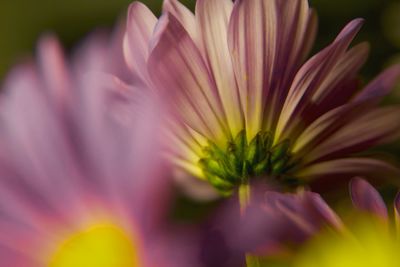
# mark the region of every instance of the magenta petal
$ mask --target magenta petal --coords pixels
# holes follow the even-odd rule
[[[317,215],[318,216],[320,221],[326,223],[327,223],[336,229],[340,229],[343,227],[343,223],[339,217],[329,206],[322,198],[319,194],[311,193],[308,194],[308,199],[310,206]]]
[[[276,140],[280,140],[291,134],[297,124],[296,118],[300,116],[315,92],[324,82],[327,78],[329,73],[332,71],[343,55],[358,31],[361,27],[363,20],[357,19],[349,23],[340,33],[333,43],[306,62],[296,75],[287,96],[277,125]]]
[[[376,189],[363,179],[358,177],[352,179],[350,183],[350,191],[352,200],[355,207],[359,209],[376,215],[385,219],[387,219],[388,215],[387,208],[382,198]]]
[[[71,85],[71,79],[69,71],[66,66],[66,62],[64,56],[62,48],[57,39],[53,36],[45,36],[40,39],[38,47],[38,53],[39,61],[40,73],[43,79],[44,84],[46,87],[47,91],[54,100],[60,102],[64,101],[66,96],[67,95]]]
[[[169,13],[173,15],[180,23],[185,29],[193,40],[197,43],[198,43],[198,37],[196,21],[194,14],[187,8],[181,3],[177,0],[164,0],[163,5],[163,13]]]
[[[400,224],[400,192],[398,192],[395,198],[394,202],[394,206],[395,216],[398,224],[399,222]]]
[[[185,123],[201,134],[213,140],[221,140],[227,128],[225,117],[215,84],[210,76],[206,65],[199,50],[186,31],[175,17],[169,13],[165,13],[161,18],[157,26],[157,30],[153,38],[151,54],[148,61],[148,70],[153,79],[154,84],[162,95],[166,96],[166,101],[171,100]]]
[[[399,81],[400,77],[400,64],[391,66],[387,69],[371,82],[360,92],[354,100],[356,102],[362,102],[371,100],[376,99],[380,100],[381,98],[389,93],[391,89],[393,89],[395,84]]]

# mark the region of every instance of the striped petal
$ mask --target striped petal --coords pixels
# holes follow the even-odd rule
[[[293,78],[303,62],[309,54],[315,39],[317,30],[317,17],[315,11],[309,8],[308,1],[298,0],[286,1],[278,0],[276,3],[276,9],[278,14],[277,29],[276,59],[274,63],[270,91],[265,108],[266,119],[264,121],[266,129],[274,129],[278,119]]]
[[[398,107],[386,107],[373,110],[366,113],[345,125],[335,133],[308,153],[304,159],[305,164],[333,154],[342,153],[346,153],[346,154],[359,151],[392,139],[400,134],[400,122],[398,118],[398,115],[400,111]]]
[[[356,19],[349,23],[341,32],[332,44],[310,59],[298,72],[290,89],[281,113],[277,127],[275,139],[276,142],[289,136],[297,124],[299,119],[298,117],[303,111],[306,106],[309,102],[312,96],[323,83],[328,75],[332,70],[345,52],[350,43],[360,28],[362,23],[362,19]]]
[[[250,140],[262,126],[262,115],[267,101],[278,102],[277,96],[280,94],[285,95],[283,82],[291,77],[303,56],[305,44],[304,36],[309,37],[313,35],[315,27],[309,25],[310,17],[307,1],[294,0],[289,3],[277,0],[272,1],[262,0],[246,1],[240,0],[235,2],[229,25],[228,40],[230,50],[239,87],[240,97],[246,120],[246,127]]]
[[[379,175],[379,177],[385,177],[385,179],[391,179],[395,184],[400,185],[399,176],[400,178],[400,170],[394,167],[390,164],[384,161],[378,159],[368,158],[355,157],[353,158],[347,158],[328,161],[310,165],[305,167],[297,172],[296,175],[301,179],[307,181],[311,181],[319,177],[335,175],[353,175],[361,175],[371,177],[375,175]]]
[[[235,136],[243,129],[243,121],[238,90],[235,79],[227,41],[228,23],[231,12],[234,4],[229,0],[198,0],[196,7],[196,15],[198,27],[206,54],[206,61],[208,62],[211,73],[213,74],[224,109],[232,135]]]
[[[129,6],[127,22],[127,29],[123,44],[124,53],[127,64],[133,72],[138,74],[142,79],[147,80],[148,76],[146,68],[146,63],[149,53],[148,47],[150,38],[158,20],[154,15],[144,4],[135,1]]]
[[[384,219],[388,219],[388,212],[385,203],[380,195],[376,189],[365,180],[357,177],[352,179],[350,183],[350,191],[353,204],[359,210],[374,214]]]
[[[292,152],[301,157],[302,153],[299,151],[307,151],[308,148],[314,147],[323,140],[335,132],[347,123],[350,124],[352,120],[362,114],[373,105],[377,104],[382,97],[388,94],[393,87],[400,76],[400,67],[398,64],[387,69],[373,81],[368,84],[350,103],[339,107],[328,112],[318,118],[307,127],[297,139],[293,147]]]
[[[346,103],[358,88],[356,83],[353,82],[356,78],[360,69],[365,62],[367,58],[369,50],[369,43],[361,43],[352,48],[341,57],[332,71],[328,75],[312,97],[311,103],[312,107],[310,111],[304,113],[308,114],[313,114],[314,118],[328,111],[334,107],[340,106]],[[347,85],[349,82],[353,85],[351,89]]]
[[[347,121],[342,119],[344,114],[346,114],[349,110],[349,106],[343,106],[330,111],[326,113],[317,119],[307,127],[295,141],[292,149],[292,153],[297,157],[302,157],[303,152],[305,153],[309,151],[313,147],[317,144],[321,142],[322,139],[325,139],[326,135],[331,134],[339,127],[338,122],[342,122],[342,124]]]
[[[197,32],[196,20],[194,14],[187,8],[177,0],[165,0],[163,3],[163,12],[172,14],[180,23],[188,33],[189,35],[196,44],[200,44],[198,30]]]
[[[165,13],[160,20],[158,28],[159,29],[152,42],[154,46],[148,61],[148,70],[153,79],[155,86],[165,90],[165,96],[172,100],[174,105],[185,123],[204,136],[213,140],[221,140],[222,145],[227,128],[226,122],[218,94],[204,61],[198,49],[188,34],[176,18],[169,13]]]

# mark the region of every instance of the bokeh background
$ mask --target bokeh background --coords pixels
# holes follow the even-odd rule
[[[57,34],[68,50],[82,38],[95,28],[112,28],[116,21],[125,15],[126,8],[131,1],[126,0],[3,0],[0,3],[0,78],[4,77],[7,70],[20,59],[33,53],[36,40],[44,32],[53,32]],[[317,50],[332,40],[341,27],[352,18],[359,17],[365,18],[366,22],[357,40],[368,40],[372,46],[372,51],[370,59],[362,72],[368,78],[379,71],[383,66],[400,59],[400,0],[310,0],[312,6],[317,9],[320,21],[320,26],[318,38],[315,48]],[[157,14],[160,14],[161,0],[141,0]],[[195,0],[180,0],[193,10]]]
[[[55,33],[60,39],[67,51],[71,51],[85,36],[95,29],[104,28],[111,30],[116,23],[124,18],[130,0],[0,0],[0,80],[2,80],[10,68],[19,61],[34,54],[36,42],[40,35],[47,32]],[[365,24],[355,42],[369,41],[371,45],[371,52],[369,60],[362,70],[362,77],[366,83],[386,66],[395,62],[400,62],[400,0],[310,0],[311,5],[317,10],[319,17],[319,32],[314,50],[316,52],[333,40],[342,27],[353,18],[360,17],[367,19]],[[175,217],[182,219],[194,219],[209,211],[213,203],[205,204],[195,203],[182,196],[178,199]],[[141,0],[159,16],[162,0]],[[398,144],[385,147],[381,150],[393,153],[395,160],[400,163],[400,141]],[[399,86],[386,101],[400,103],[400,86]],[[181,0],[186,5],[194,11],[195,0]],[[395,189],[388,189],[385,195],[389,200],[393,195]]]

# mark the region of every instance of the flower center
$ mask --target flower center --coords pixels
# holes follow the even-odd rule
[[[227,142],[226,149],[222,149],[209,140],[208,146],[203,148],[204,156],[199,162],[204,174],[211,184],[223,195],[229,195],[236,186],[247,183],[251,177],[273,177],[275,181],[286,186],[291,186],[299,184],[297,180],[287,175],[288,171],[295,165],[291,161],[291,157],[289,152],[290,144],[289,140],[285,140],[278,144],[273,145],[273,136],[269,132],[261,131],[248,143],[246,133],[243,129],[234,139]]]
[[[63,242],[52,256],[49,262],[49,267],[87,267],[89,266],[104,267],[116,266],[121,267],[136,267],[140,266],[137,248],[131,238],[121,229],[111,224],[100,224],[76,233]]]

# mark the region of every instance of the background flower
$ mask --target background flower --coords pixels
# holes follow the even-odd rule
[[[385,203],[376,189],[363,179],[356,178],[352,180],[350,188],[352,198],[356,211],[353,210],[348,216],[347,230],[341,233],[328,231],[322,233],[314,237],[314,240],[301,249],[300,253],[294,260],[293,266],[319,266],[323,267],[334,266],[382,266],[389,267],[398,265],[398,250],[400,250],[398,221],[399,215],[399,197],[396,197],[394,204],[394,220],[389,218],[387,209]]]
[[[240,252],[253,252],[258,258],[261,266],[321,266],[325,267],[342,266],[394,266],[398,265],[399,233],[399,194],[393,202],[394,214],[389,216],[388,210],[384,201],[377,190],[363,178],[352,178],[350,185],[350,193],[353,207],[348,205],[336,206],[337,214],[318,194],[305,191],[294,194],[282,194],[267,190],[255,191],[247,210],[241,216],[241,221],[231,219],[237,217],[238,207],[234,205],[228,205],[224,213],[219,214],[218,224],[214,225],[213,231],[218,232],[226,244],[228,255],[236,255]]]
[[[2,93],[0,115],[0,184],[0,253],[3,264],[11,266],[161,266],[184,266],[195,264],[183,261],[190,256],[191,244],[187,243],[183,246],[184,239],[173,228],[168,226],[166,216],[171,198],[171,187],[168,169],[159,156],[158,115],[161,107],[139,89],[126,87],[123,82],[100,71],[102,58],[108,58],[88,42],[77,62],[70,64],[65,61],[57,41],[52,37],[45,37],[39,42],[38,64],[28,63],[16,67],[7,78]]]

